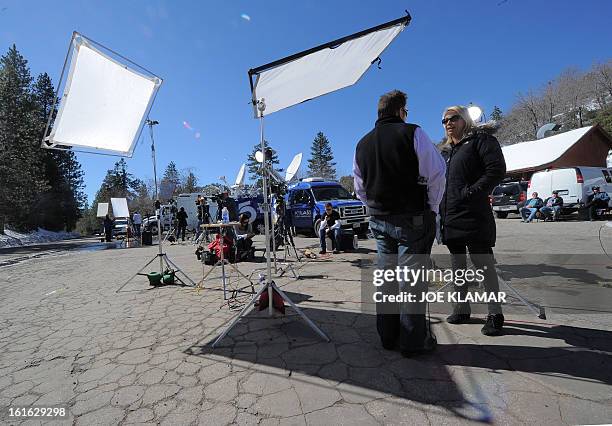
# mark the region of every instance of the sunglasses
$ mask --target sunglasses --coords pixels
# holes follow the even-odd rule
[[[448,123],[449,122],[455,122],[462,118],[461,117],[461,116],[457,114],[450,117],[442,119],[442,124],[444,125]]]

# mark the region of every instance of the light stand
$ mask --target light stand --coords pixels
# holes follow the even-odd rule
[[[262,293],[267,290],[268,298],[268,317],[274,316],[273,297],[274,290],[281,296],[284,301],[288,303],[317,334],[327,342],[330,341],[329,337],[300,310],[282,290],[271,280],[272,272],[270,244],[270,204],[268,196],[268,186],[269,172],[265,166],[264,117],[265,106],[264,99],[260,99],[255,103],[260,113],[260,129],[261,151],[264,155],[264,161],[262,161],[263,196],[264,202],[263,206],[266,248],[266,269],[265,282],[254,296],[252,300],[247,304],[231,323],[215,341],[212,345],[213,348],[221,341],[242,318],[248,314]]]
[[[156,203],[156,211],[158,235],[158,254],[150,260],[135,274],[122,285],[116,292],[117,293],[122,289],[138,275],[148,275],[143,273],[146,268],[157,259],[159,259],[159,271],[163,276],[165,269],[173,269],[175,272],[180,274],[195,287],[196,283],[179,268],[172,261],[163,250],[163,243],[161,225],[161,206],[157,200]],[[149,126],[151,142],[151,151],[153,166],[155,189],[155,199],[158,200],[158,190],[157,179],[156,160],[155,145],[153,133],[153,126],[160,123],[147,118],[145,123]],[[186,285],[177,275],[176,278],[181,284]],[[166,268],[163,267],[165,263]]]

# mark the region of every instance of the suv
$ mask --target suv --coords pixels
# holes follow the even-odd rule
[[[331,181],[320,178],[307,178],[289,188],[286,197],[287,214],[291,215],[292,224],[297,229],[312,231],[317,235],[325,208],[325,204],[330,202],[340,215],[341,228],[352,229],[361,236],[367,235],[369,224],[369,214],[367,208],[361,201],[356,199],[343,187],[337,181]]]
[[[506,182],[499,185],[493,189],[491,196],[491,202],[492,208],[495,213],[496,217],[502,219],[507,217],[509,213],[519,213],[519,209],[526,200],[527,198],[527,192],[528,182],[520,181],[522,182]]]

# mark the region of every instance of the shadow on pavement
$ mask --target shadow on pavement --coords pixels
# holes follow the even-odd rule
[[[405,359],[396,351],[386,351],[381,346],[375,328],[375,316],[361,313],[306,308],[303,312],[331,337],[331,343],[322,342],[295,314],[275,319],[265,318],[253,312],[233,329],[216,349],[210,347],[212,341],[196,343],[185,351],[188,355],[203,356],[214,355],[300,373],[332,381],[331,387],[353,393],[352,398],[358,399],[359,395],[379,398],[390,395],[414,402],[436,405],[445,409],[453,416],[483,422],[493,421],[485,401],[475,401],[465,396],[453,378],[450,367],[470,367],[497,372],[501,370],[550,375],[561,375],[573,380],[612,384],[612,366],[609,361],[612,350],[612,332],[567,326],[550,326],[518,322],[508,322],[505,334],[546,338],[545,346],[541,347],[485,344],[441,343],[434,354]],[[309,296],[290,293],[290,297],[297,302],[309,299]],[[550,347],[549,339],[558,339],[562,347]],[[206,339],[214,339],[221,328]],[[469,395],[483,394],[477,391]]]

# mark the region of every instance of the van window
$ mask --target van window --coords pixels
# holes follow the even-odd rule
[[[602,172],[604,176],[606,182],[608,183],[612,183],[612,177],[610,173],[606,170],[602,170]]]

